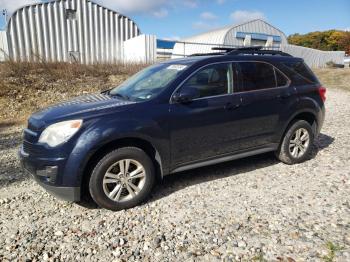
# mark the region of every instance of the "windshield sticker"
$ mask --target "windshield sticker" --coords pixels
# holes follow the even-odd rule
[[[188,66],[184,65],[174,64],[169,66],[168,65],[167,69],[181,71],[183,70]]]

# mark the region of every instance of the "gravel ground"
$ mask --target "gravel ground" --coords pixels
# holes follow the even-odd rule
[[[169,177],[156,187],[150,200],[142,206],[115,213],[97,208],[92,205],[85,207],[60,201],[46,193],[22,172],[16,156],[21,134],[20,127],[1,127],[0,135],[0,261],[14,260],[55,261],[92,260],[139,261],[275,261],[350,261],[350,123],[347,118],[350,114],[350,92],[332,89],[328,91],[327,118],[322,133],[316,143],[313,159],[303,164],[288,166],[278,162],[269,154],[200,169]]]

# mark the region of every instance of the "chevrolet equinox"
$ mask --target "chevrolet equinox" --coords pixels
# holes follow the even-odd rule
[[[278,159],[287,164],[296,164],[307,160],[314,140],[320,132],[325,116],[325,89],[302,59],[293,57],[280,51],[263,50],[259,48],[233,49],[216,48],[221,52],[191,56],[186,58],[167,61],[153,65],[141,71],[117,87],[98,94],[85,95],[47,108],[32,115],[24,132],[24,140],[19,153],[22,165],[43,188],[64,200],[79,202],[84,194],[89,194],[99,206],[114,211],[133,207],[144,201],[149,196],[156,181],[166,175],[267,152],[274,152]]]

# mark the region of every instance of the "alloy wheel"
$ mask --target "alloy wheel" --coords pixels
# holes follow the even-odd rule
[[[310,142],[310,136],[308,132],[305,128],[300,128],[295,131],[290,140],[289,147],[289,151],[291,155],[295,158],[299,158],[303,156],[306,152],[309,146]]]
[[[123,159],[115,163],[108,168],[103,178],[103,188],[104,192],[109,199],[116,202],[122,202],[130,200],[134,198],[143,188],[145,184],[146,177],[146,173],[144,168],[138,161],[131,159]]]

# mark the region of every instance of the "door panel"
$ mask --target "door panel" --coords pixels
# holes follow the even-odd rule
[[[277,131],[281,117],[285,112],[288,107],[289,100],[295,95],[293,89],[288,87],[289,81],[280,71],[270,64],[263,62],[238,62],[233,65],[236,70],[236,80],[242,100],[242,119],[240,123],[242,131],[240,145],[241,149],[246,149],[260,146],[275,142],[273,140]]]
[[[188,104],[170,104],[170,114],[171,118],[170,125],[172,156],[172,160],[174,168],[182,164],[203,160],[238,150],[239,146],[238,141],[240,134],[240,127],[237,122],[239,113],[240,95],[224,95],[222,96],[198,99]]]
[[[241,125],[242,129],[241,148],[244,149],[256,147],[273,142],[273,138],[279,125],[280,116],[284,110],[286,101],[289,97],[289,88],[278,88],[266,90],[254,91],[242,93],[242,118]],[[282,99],[282,95],[286,97]]]
[[[236,122],[234,111],[240,106],[240,95],[232,95],[233,84],[232,83],[232,67],[231,63],[216,63],[204,67],[193,73],[179,89],[175,93],[173,97],[179,97],[190,90],[195,96],[190,103],[176,103],[170,104],[170,131],[171,141],[172,161],[174,168],[184,164],[203,160],[227,153],[236,145],[236,140],[239,135],[239,126]]]

